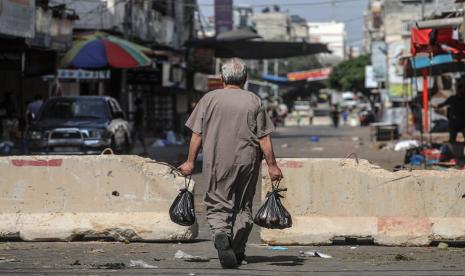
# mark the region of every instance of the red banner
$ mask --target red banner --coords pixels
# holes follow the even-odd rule
[[[331,73],[331,68],[324,68],[320,69],[307,71],[303,71],[290,73],[287,74],[287,78],[291,81],[299,81],[303,80],[312,81],[324,80],[328,78]]]

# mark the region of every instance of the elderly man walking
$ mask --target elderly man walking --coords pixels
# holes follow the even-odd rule
[[[259,176],[260,166],[263,154],[267,163],[271,180],[279,180],[283,177],[280,169],[277,165],[274,154],[270,135],[274,130],[274,126],[259,98],[254,94],[243,89],[247,79],[247,67],[242,60],[235,58],[222,63],[221,72],[224,88],[207,93],[199,102],[185,125],[193,131],[187,161],[179,167],[183,175],[187,176],[192,174],[199,149],[203,147],[203,175],[209,186],[204,200],[207,208],[207,219],[214,237],[214,243],[221,263],[224,268],[234,268],[241,264],[245,257],[245,249],[247,240],[253,226],[252,209],[252,204]]]

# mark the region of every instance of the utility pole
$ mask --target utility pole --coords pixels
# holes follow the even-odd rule
[[[133,110],[133,98],[132,91],[128,91],[128,74],[127,69],[121,69],[121,93],[118,100],[125,106],[128,114],[129,119]],[[123,23],[123,38],[127,41],[130,37],[130,33],[132,30],[132,20],[133,6],[133,2],[134,1],[130,0],[125,3],[125,11]]]
[[[332,7],[332,19],[334,22],[335,18],[335,2],[336,1],[332,0],[332,5],[331,3]]]

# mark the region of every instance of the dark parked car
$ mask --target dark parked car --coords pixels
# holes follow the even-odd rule
[[[124,113],[116,100],[110,97],[94,96],[79,96],[77,97],[60,97],[52,98],[45,102],[41,108],[38,118],[32,123],[29,129],[28,134],[29,149],[31,154],[99,154],[106,148],[111,148],[117,153],[123,153],[129,151],[131,143],[131,139],[129,123],[126,121]]]

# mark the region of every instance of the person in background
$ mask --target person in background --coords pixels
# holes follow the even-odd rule
[[[457,90],[456,95],[450,96],[445,102],[433,107],[437,108],[441,108],[448,107],[447,115],[449,122],[449,143],[457,143],[457,136],[460,131],[465,139],[465,81],[461,80],[457,85]]]
[[[27,105],[26,112],[26,117],[28,125],[34,120],[36,120],[39,114],[40,109],[43,104],[43,98],[41,95],[37,94],[32,102]]]
[[[243,88],[247,80],[247,66],[242,60],[235,58],[222,63],[221,72],[224,88],[207,93],[198,103],[186,124],[192,133],[187,161],[182,164],[179,168],[184,177],[192,175],[197,155],[202,146],[203,152],[203,168],[202,172],[208,188],[204,201],[207,212],[207,220],[210,226],[220,262],[224,268],[235,268],[242,264],[245,257],[246,244],[253,226],[252,211],[252,206],[256,188],[259,179],[262,156],[264,156],[267,164],[270,177],[273,182],[283,179],[282,173],[275,159],[270,135],[274,130],[274,126],[266,111],[264,106],[259,97]]]
[[[339,127],[340,113],[337,105],[336,104],[331,112],[331,116],[333,124],[334,127],[337,128]]]
[[[145,142],[145,138],[144,123],[145,114],[144,110],[142,106],[142,100],[138,97],[135,101],[135,110],[133,113],[133,141],[139,140],[143,148],[143,154],[147,156],[147,150]]]
[[[16,106],[12,98],[12,94],[10,93],[6,93],[2,102],[0,102],[0,140],[4,139],[9,140],[11,139],[10,135],[11,127],[11,122],[16,112]]]
[[[314,114],[314,110],[310,104],[309,111],[309,125],[313,125]]]
[[[342,113],[343,121],[344,121],[344,125],[347,125],[349,116],[349,112],[346,108]]]

